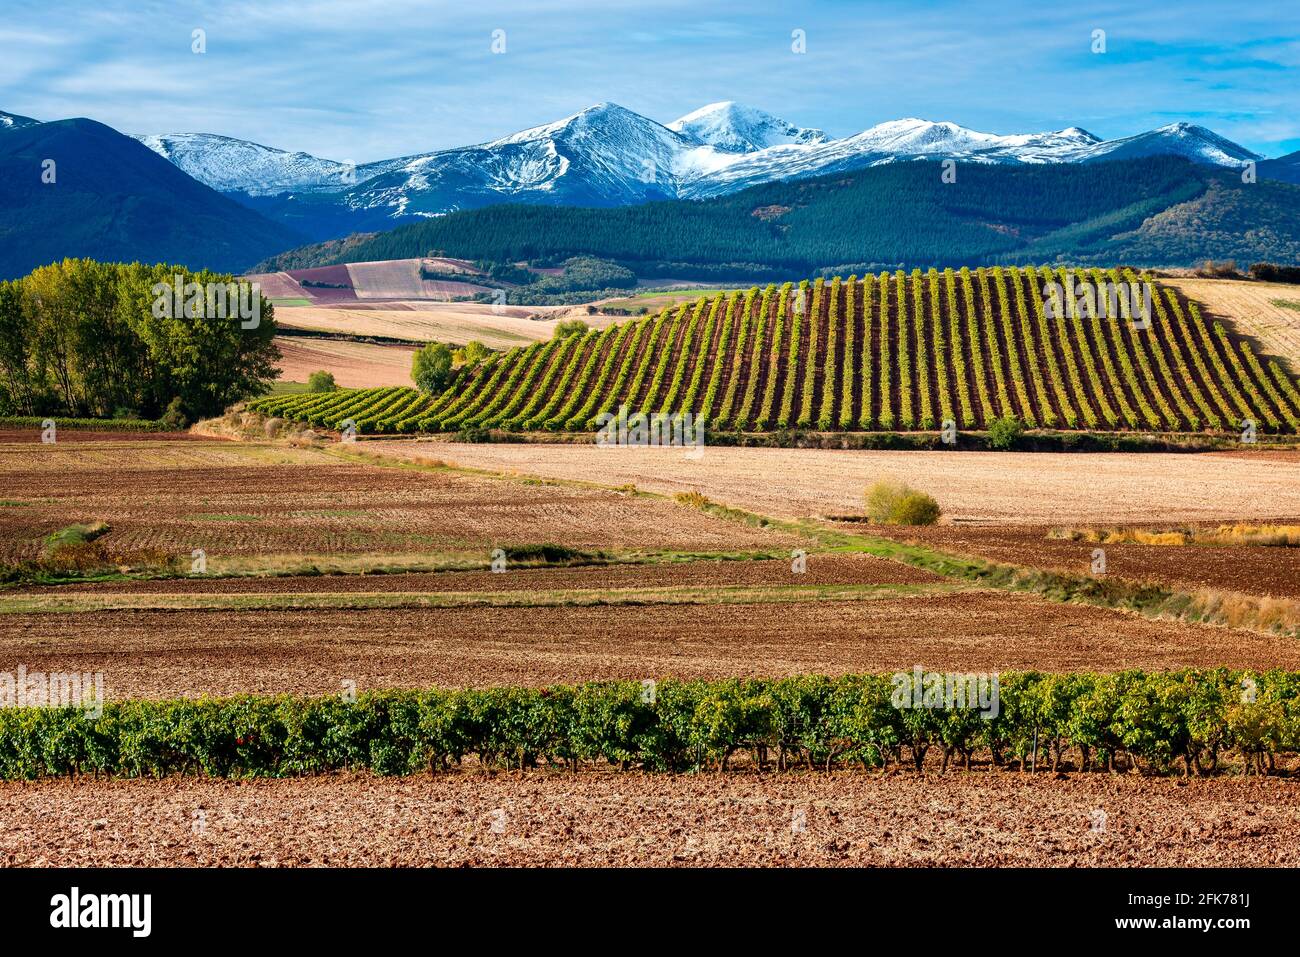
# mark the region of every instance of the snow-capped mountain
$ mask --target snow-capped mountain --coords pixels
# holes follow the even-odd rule
[[[1131,159],[1154,155],[1178,155],[1200,163],[1223,166],[1240,166],[1251,160],[1262,160],[1262,156],[1224,138],[1204,127],[1184,122],[1177,122],[1154,130],[1131,136],[1097,143],[1081,157],[1083,161]]]
[[[750,153],[773,146],[795,144],[810,145],[824,142],[829,138],[826,133],[818,129],[800,128],[767,112],[728,101],[708,105],[667,124],[667,128],[677,132],[689,139],[727,153]]]
[[[556,122],[536,127],[484,144],[407,157],[359,167],[360,185],[348,191],[343,200],[354,209],[390,208],[393,215],[429,215],[505,201],[607,206],[678,196],[681,171],[691,165],[690,155],[702,149],[664,126],[615,104],[602,103]]]
[[[137,138],[194,177],[219,190],[256,197],[263,213],[288,219],[307,210],[331,210],[326,230],[376,228],[401,220],[504,202],[598,206],[624,205],[666,198],[697,198],[726,194],[767,181],[811,176],[906,160],[951,158],[966,162],[1006,164],[1074,163],[1172,154],[1210,165],[1235,166],[1259,156],[1199,126],[1177,123],[1138,135],[1106,141],[1078,127],[1043,133],[1000,135],[914,118],[889,121],[837,140],[818,130],[798,127],[760,110],[725,101],[704,107],[664,125],[613,103],[601,103],[566,118],[485,143],[370,163],[357,167],[210,134],[165,134]]]
[[[15,129],[34,125],[38,125],[40,121],[28,117],[0,111],[0,130],[9,129]]]
[[[357,181],[351,168],[342,163],[318,158],[304,152],[288,152],[221,135],[201,133],[175,133],[156,135],[135,135],[134,138],[196,179],[217,190],[227,192],[239,191],[254,196],[292,192],[341,191]]]

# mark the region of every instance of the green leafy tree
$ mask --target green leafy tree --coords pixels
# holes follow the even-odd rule
[[[584,335],[589,331],[589,327],[587,323],[580,319],[573,319],[559,322],[555,327],[553,332],[554,338],[561,338],[578,335]]]
[[[318,370],[310,374],[307,381],[307,391],[313,393],[322,393],[335,391],[337,388],[335,378],[332,373],[322,370]]]
[[[453,359],[451,350],[444,344],[435,342],[424,346],[414,354],[412,368],[412,380],[421,391],[431,394],[441,392],[449,382],[452,370]]]

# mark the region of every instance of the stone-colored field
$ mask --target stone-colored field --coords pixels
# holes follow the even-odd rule
[[[306,382],[310,373],[320,370],[332,373],[338,386],[344,388],[362,388],[411,385],[412,357],[417,348],[410,346],[300,337],[279,336],[274,340],[282,355],[279,365],[281,379],[290,382]]]
[[[284,780],[62,780],[0,784],[0,865],[17,866],[635,866],[1176,866],[1295,867],[1300,864],[1300,788],[1286,780],[1230,777],[1196,780],[1080,773],[1056,780],[1047,774],[979,770],[967,773],[833,773],[658,775],[611,772],[454,773],[397,778],[340,775]]]
[[[944,510],[946,521],[1021,524],[1272,519],[1300,515],[1300,460],[1287,453],[1116,454],[1110,453],[987,453],[736,448],[707,446],[699,460],[688,459],[681,448],[601,448],[594,445],[447,444],[405,440],[367,441],[366,450],[409,459],[439,459],[464,466],[613,485],[635,484],[638,488],[669,493],[697,491],[718,502],[776,516],[862,514],[864,489],[880,479],[898,479],[933,495]]]
[[[1201,303],[1208,313],[1216,318],[1228,320],[1237,331],[1256,340],[1262,353],[1288,359],[1292,375],[1300,375],[1300,286],[1278,283],[1248,282],[1229,280],[1186,278],[1160,280],[1180,290],[1188,297]],[[1298,304],[1292,308],[1277,305],[1273,300],[1289,301]]]

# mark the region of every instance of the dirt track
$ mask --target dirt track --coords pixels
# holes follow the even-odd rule
[[[347,776],[253,781],[186,779],[13,783],[0,785],[0,864],[19,866],[225,865],[232,866],[418,866],[439,865],[796,866],[815,865],[1300,866],[1300,788],[1293,780],[1224,778],[1190,781],[1090,774],[1060,780],[1011,772],[977,772],[940,775],[847,772],[834,774],[660,776],[613,772],[498,774],[469,773],[389,779]]]
[[[404,457],[438,459],[465,466],[617,485],[632,483],[643,489],[664,492],[699,491],[715,501],[775,516],[861,514],[865,488],[884,478],[899,479],[935,496],[948,519],[1011,524],[1219,520],[1232,521],[1300,515],[1300,461],[1289,455],[1183,454],[884,452],[707,447],[699,461],[688,460],[679,448],[600,448],[593,445],[444,444],[402,440],[367,441],[366,450]]]

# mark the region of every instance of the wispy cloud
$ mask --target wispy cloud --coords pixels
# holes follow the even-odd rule
[[[889,118],[917,115],[1004,133],[1084,125],[1102,136],[1125,135],[1181,118],[1196,119],[1262,153],[1280,153],[1300,135],[1295,104],[1300,101],[1300,29],[1289,1],[1226,5],[1213,0],[1138,7],[1120,0],[1090,0],[1065,7],[1015,0],[892,0],[811,2],[679,0],[433,3],[416,0],[243,0],[179,4],[157,0],[77,0],[57,6],[31,0],[7,0],[0,30],[0,109],[46,118],[87,115],[129,132],[210,131],[331,157],[363,161],[488,140],[609,99],[665,122],[712,100],[736,99],[842,136]],[[195,29],[206,31],[206,54],[190,52]],[[805,31],[807,53],[793,53],[791,32]],[[1094,30],[1105,30],[1106,53],[1092,53]],[[505,54],[492,52],[496,30],[504,31]]]

